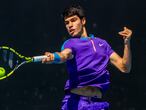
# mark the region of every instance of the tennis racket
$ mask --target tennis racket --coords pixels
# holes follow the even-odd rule
[[[14,72],[15,71],[21,66],[28,63],[37,62],[41,62],[43,58],[44,58],[48,57],[43,55],[44,56],[42,56],[26,57],[22,55],[17,52],[12,48],[5,46],[1,46],[0,49],[0,80],[4,79],[12,75]]]

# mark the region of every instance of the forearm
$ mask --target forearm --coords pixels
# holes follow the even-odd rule
[[[123,36],[124,42],[124,50],[123,57],[120,57],[117,53],[113,52],[115,53],[111,54],[110,59],[111,63],[115,65],[121,72],[125,73],[129,73],[131,69],[131,59],[132,55],[131,57],[130,41],[132,33],[132,30],[131,30],[126,27],[124,27],[124,30],[119,32],[119,34],[122,38]]]
[[[132,58],[130,44],[130,39],[124,39],[124,54],[123,55],[122,62],[124,66],[126,71],[129,72],[130,72],[131,68],[131,58]]]
[[[72,51],[70,49],[66,49],[60,52],[53,52],[55,53],[46,52],[45,54],[47,57],[42,60],[42,63],[47,63],[52,64],[53,63],[57,64],[62,63],[72,58]]]
[[[54,52],[59,55],[60,59],[61,60],[57,63],[63,63],[67,61],[69,58],[70,60],[70,55],[71,57],[70,53],[65,54],[62,52]],[[55,56],[54,59],[55,61]]]

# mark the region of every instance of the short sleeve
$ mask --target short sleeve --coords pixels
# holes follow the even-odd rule
[[[62,51],[67,48],[71,49],[73,54],[74,54],[74,52],[72,40],[68,39],[70,40],[66,40],[63,44],[61,48],[61,52]]]
[[[106,52],[109,57],[110,57],[110,56],[114,51],[109,44],[105,41],[106,43]]]

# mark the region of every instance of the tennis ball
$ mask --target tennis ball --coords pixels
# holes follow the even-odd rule
[[[3,77],[4,76],[6,71],[5,70],[3,67],[0,67],[0,77]]]

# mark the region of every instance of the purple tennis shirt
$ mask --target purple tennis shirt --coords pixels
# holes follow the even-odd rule
[[[75,88],[86,86],[94,86],[99,88],[104,92],[109,88],[110,80],[109,73],[107,69],[107,63],[108,65],[110,55],[114,52],[113,51],[108,43],[104,40],[100,38],[96,37],[93,36],[95,35],[91,35],[91,37],[73,37],[64,42],[64,43],[62,46],[62,50],[68,48],[72,50],[73,57],[74,55],[73,59],[69,60],[68,59],[66,63],[67,65],[67,70],[69,74],[69,81],[68,79],[65,86],[65,90],[69,90]]]

